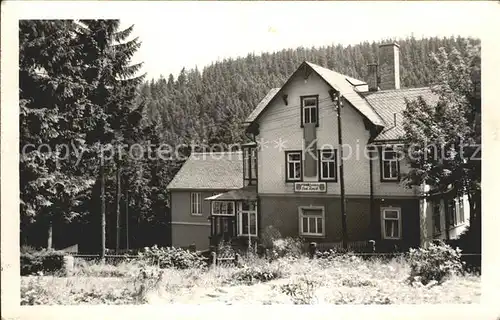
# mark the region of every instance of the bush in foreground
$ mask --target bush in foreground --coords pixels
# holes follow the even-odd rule
[[[419,281],[425,285],[432,281],[436,281],[437,283],[441,283],[450,275],[463,272],[463,265],[461,261],[461,250],[451,248],[450,246],[441,242],[438,244],[430,244],[428,248],[410,249],[409,257],[410,269],[410,282]]]
[[[303,276],[281,286],[281,292],[285,294],[291,298],[294,304],[303,305],[310,304],[314,303],[316,299],[315,295],[315,291],[317,284],[313,280]]]
[[[65,254],[62,252],[50,249],[43,249],[39,251],[33,251],[29,250],[21,252],[20,256],[21,276],[32,275],[40,273],[51,273],[51,274],[59,272],[63,269],[64,265],[64,258]]]
[[[284,277],[284,272],[282,268],[279,264],[270,264],[268,263],[266,264],[246,266],[236,271],[232,276],[232,280],[249,285],[258,282],[267,282],[276,279]]]
[[[147,263],[151,265],[155,265],[163,269],[166,268],[187,269],[192,268],[203,268],[207,266],[206,259],[198,253],[178,248],[171,247],[159,248],[156,245],[150,248],[146,247],[143,252],[139,252],[139,260]]]

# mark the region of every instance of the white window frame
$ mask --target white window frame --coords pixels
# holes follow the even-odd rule
[[[243,210],[243,203],[239,201],[238,206],[238,236],[255,237],[257,237],[258,233],[258,224],[257,207],[257,203],[255,202],[254,210]],[[255,215],[255,232],[254,234],[244,233],[243,230],[243,214],[246,213],[247,215],[247,220],[248,218],[247,225],[249,226],[248,231],[252,230],[251,229],[250,226],[251,218],[250,220],[251,215]]]
[[[308,237],[312,236],[313,237],[324,237],[326,233],[325,232],[325,210],[323,206],[302,206],[304,207],[299,207],[299,234],[302,236]],[[320,233],[303,232],[303,218],[306,218],[304,217],[308,217],[308,225],[311,218],[315,218],[316,226],[316,230],[318,229],[317,226],[317,218],[321,218],[322,220],[321,219],[322,232]],[[314,215],[308,214],[304,214],[304,210],[311,210],[320,211],[321,213]]]
[[[456,200],[457,206],[456,212],[457,218],[456,218],[458,225],[461,225],[465,223],[465,217],[464,204],[463,197],[460,197]]]
[[[398,240],[402,238],[401,236],[402,232],[402,225],[401,208],[399,207],[382,207],[381,210],[381,228],[383,240],[384,239]],[[385,226],[385,222],[386,220],[395,221],[397,221],[398,225],[398,235],[395,237],[391,236],[387,236]],[[395,211],[399,214],[397,219],[391,218],[386,218],[385,213],[387,211]]]
[[[337,153],[335,149],[324,149],[326,150],[321,150],[319,151],[320,157],[320,180],[325,181],[336,181],[337,179]],[[335,166],[335,168],[333,171],[333,177],[329,176],[325,177],[324,175],[323,168],[323,163],[331,163],[333,162]],[[333,158],[331,158],[323,159],[323,153],[326,152],[330,152],[333,154]],[[330,168],[328,165],[328,173],[331,173],[329,168]]]
[[[316,96],[312,97],[303,97],[302,102],[302,116],[303,124],[307,124],[312,123],[316,124],[319,122],[318,115],[318,111],[319,107],[318,104],[318,100]],[[310,122],[306,122],[306,113],[310,114],[309,115],[309,120],[311,120],[312,116],[312,109],[314,109],[316,121],[314,122],[308,121]],[[306,101],[308,101],[310,100],[314,101],[315,104],[310,106],[306,106]]]
[[[302,154],[300,151],[294,152],[296,151],[291,151],[286,153],[286,176],[287,174],[286,180],[289,181],[301,181],[302,179]],[[299,177],[292,177],[290,173],[290,165],[291,163],[296,164],[298,164]],[[299,155],[299,160],[290,160],[290,155]],[[297,166],[295,164],[294,166],[294,170],[296,170]]]
[[[454,223],[450,223],[450,227],[452,228],[460,226],[464,224],[465,222],[465,217],[464,206],[464,202],[462,197],[458,197],[451,200],[447,200],[446,204],[447,206],[446,210],[449,210],[449,201],[453,201],[454,212],[453,217]],[[451,219],[451,214],[450,216],[448,211],[447,213],[448,215],[448,219]],[[462,210],[463,214],[460,214]]]
[[[202,214],[201,192],[191,192],[190,197],[190,207],[191,215],[196,216],[201,216]]]
[[[226,201],[218,200],[215,200],[211,201],[211,215],[216,216],[235,216],[235,212],[236,210],[234,201]],[[221,205],[221,207],[225,207],[225,214],[215,214],[215,207],[216,203],[220,203]],[[232,204],[233,210],[232,214],[227,214],[228,204]]]
[[[397,181],[399,178],[399,163],[398,154],[395,150],[391,149],[382,149],[382,160],[381,158],[382,180],[385,181]],[[390,162],[389,163],[390,176],[386,178],[385,165],[386,162]],[[392,172],[392,167],[391,162],[394,162],[396,165],[396,176],[394,177],[391,175],[395,172]],[[386,159],[385,154],[386,153],[393,153],[395,158],[391,159]]]

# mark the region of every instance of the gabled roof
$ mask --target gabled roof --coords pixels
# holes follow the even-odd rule
[[[376,126],[386,126],[383,120],[377,113],[363,98],[353,85],[365,85],[365,81],[358,80],[336,72],[314,64],[306,62],[316,72],[334,89],[340,92],[344,98],[348,100],[352,106],[356,109]]]
[[[253,122],[257,117],[270,102],[274,97],[280,90],[280,88],[273,88],[269,90],[269,91],[266,95],[259,103],[256,108],[252,111],[245,121],[246,122]]]
[[[167,187],[168,190],[179,189],[238,189],[243,187],[243,170],[242,151],[236,152],[224,152],[192,153]]]
[[[388,90],[362,93],[366,100],[376,111],[381,116],[387,125],[380,134],[374,140],[375,142],[379,141],[398,140],[402,138],[404,134],[403,123],[403,111],[406,107],[405,98],[409,100],[414,100],[421,96],[429,103],[433,104],[437,103],[438,96],[432,92],[430,87],[424,87],[420,88],[415,88]],[[396,124],[394,127],[394,114],[396,114]]]
[[[367,103],[356,89],[355,85],[358,86],[366,86],[365,82],[336,72],[322,67],[312,63],[305,61],[289,79],[293,78],[297,71],[301,69],[305,65],[309,67],[314,71],[333,89],[340,92],[345,99],[356,109],[372,123],[377,126],[386,126],[383,120],[371,106]],[[261,101],[246,120],[246,123],[255,121],[263,112],[267,106],[271,103],[278,94],[286,85],[286,84],[280,89],[275,88],[270,90],[266,96]]]

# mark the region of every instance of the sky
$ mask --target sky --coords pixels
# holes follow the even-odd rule
[[[144,62],[142,72],[147,72],[147,78],[167,77],[171,72],[175,77],[184,66],[188,69],[197,67],[201,70],[212,62],[231,57],[245,56],[249,53],[273,52],[288,48],[319,46],[334,44],[350,45],[365,41],[375,41],[391,38],[405,38],[413,34],[417,39],[423,36],[450,36],[455,35],[480,37],[485,32],[494,32],[485,24],[492,19],[500,6],[495,2],[445,1],[441,2],[395,1],[372,2],[366,1],[296,1],[292,2],[270,1],[223,2],[219,1],[190,2],[186,1],[52,1],[45,2],[29,1],[17,7],[18,14],[26,18],[119,18],[123,27],[135,26],[133,36],[137,36],[142,42],[142,46],[135,56],[132,62]]]
[[[142,40],[142,46],[134,60],[144,62],[143,70],[148,73],[148,78],[167,77],[171,72],[175,77],[183,67],[190,69],[196,66],[200,69],[214,61],[230,57],[245,56],[249,53],[272,52],[287,48],[304,47],[328,45],[333,43],[345,45],[390,38],[404,38],[413,35],[418,38],[424,36],[450,36],[455,35],[479,37],[484,29],[484,16],[480,14],[471,15],[470,12],[481,12],[482,7],[469,2],[447,3],[424,3],[418,2],[392,3],[388,2],[382,3],[359,2],[349,3],[326,2],[293,3],[263,2],[223,3],[217,2],[187,3],[156,3],[154,11],[142,16],[126,17],[122,19],[123,26],[135,24],[134,34]]]

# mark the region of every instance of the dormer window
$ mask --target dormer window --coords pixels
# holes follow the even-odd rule
[[[318,119],[318,95],[315,95],[311,96],[302,96],[301,99],[301,117],[302,121],[301,126],[305,124],[314,124],[317,126],[319,122]]]

